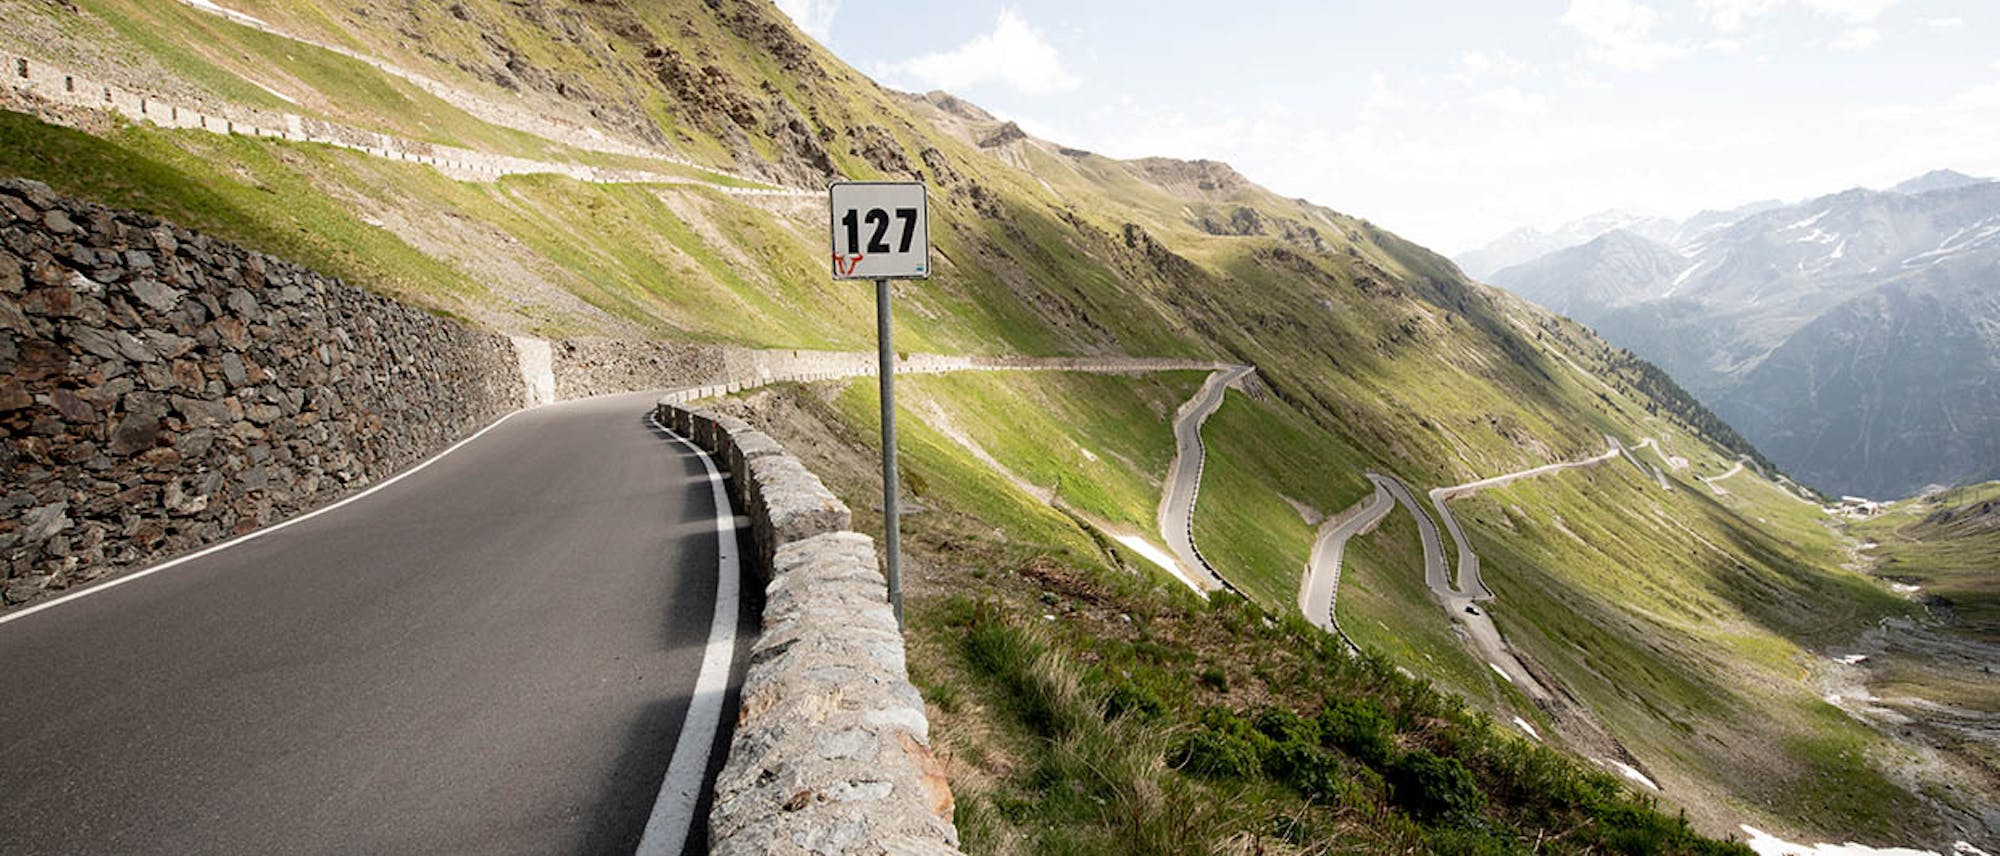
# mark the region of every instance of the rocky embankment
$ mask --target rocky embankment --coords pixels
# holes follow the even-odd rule
[[[387,476],[524,404],[524,387],[513,347],[506,338],[417,310],[294,265],[167,224],[152,217],[59,197],[35,182],[0,180],[0,430],[8,441],[0,447],[0,566],[6,573],[0,594],[9,605],[268,525]]]

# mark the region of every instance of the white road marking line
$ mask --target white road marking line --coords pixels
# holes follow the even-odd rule
[[[338,509],[385,489],[423,470],[439,460],[482,436],[525,410],[517,410],[501,417],[480,430],[416,465],[392,476],[348,498],[178,558],[11,613],[0,615],[0,626],[74,600],[114,588],[216,553],[234,546],[264,537]]]
[[[664,780],[636,852],[637,856],[673,856],[683,851],[706,775],[711,747],[719,727],[735,647],[740,581],[740,565],[737,549],[736,516],[725,489],[723,479],[707,452],[661,425],[655,412],[648,420],[656,430],[691,450],[704,464],[714,504],[720,568],[711,628],[695,688]]]

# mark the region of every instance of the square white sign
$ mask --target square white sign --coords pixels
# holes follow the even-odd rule
[[[926,185],[920,182],[841,182],[829,187],[830,225],[833,276],[837,280],[904,279],[928,279],[930,275]]]

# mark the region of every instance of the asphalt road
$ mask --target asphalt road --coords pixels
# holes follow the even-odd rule
[[[536,853],[631,853],[647,824],[687,712],[718,609],[718,533],[710,483],[700,458],[649,426],[650,394],[560,404],[520,413],[404,480],[328,513],[173,568],[0,624],[0,853]],[[758,608],[746,602],[734,610],[735,654],[706,776],[719,770]]]
[[[1491,598],[1473,565],[1472,585],[1478,588],[1464,592],[1454,590],[1450,584],[1438,528],[1419,504],[1406,484],[1393,476],[1374,476],[1378,486],[1387,488],[1390,493],[1417,521],[1422,542],[1427,587],[1443,608],[1451,621],[1464,628],[1466,640],[1475,653],[1504,678],[1537,700],[1549,699],[1552,695],[1533,675],[1504,642],[1491,618],[1484,610],[1474,607],[1475,598]],[[1435,491],[1433,497],[1462,548],[1461,563],[1471,548]]]
[[[1415,519],[1418,525],[1424,559],[1426,586],[1439,597],[1449,597],[1455,594],[1448,578],[1448,568],[1444,559],[1441,536],[1434,522],[1418,503],[1409,487],[1395,476],[1382,476],[1375,481],[1379,486],[1386,487],[1391,494]]]
[[[1336,525],[1322,528],[1316,540],[1308,565],[1308,575],[1300,596],[1300,608],[1309,622],[1330,632],[1335,630],[1334,602],[1338,590],[1340,570],[1345,544],[1358,534],[1375,526],[1395,507],[1383,480],[1371,473],[1369,477],[1375,486],[1374,492],[1355,506],[1347,517]]]
[[[1213,372],[1198,393],[1181,408],[1175,419],[1176,456],[1170,467],[1157,521],[1162,536],[1181,565],[1184,574],[1208,590],[1224,588],[1228,585],[1204,567],[1197,554],[1192,539],[1192,512],[1197,498],[1205,453],[1201,438],[1201,426],[1222,404],[1226,389],[1253,371],[1247,365]]]

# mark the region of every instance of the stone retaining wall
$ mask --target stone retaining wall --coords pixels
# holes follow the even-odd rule
[[[655,413],[660,423],[707,449],[728,469],[737,501],[750,518],[758,565],[767,585],[762,627],[742,689],[740,709],[728,759],[716,782],[710,821],[710,848],[716,854],[956,854],[958,841],[949,786],[931,749],[923,700],[907,676],[904,642],[890,605],[872,539],[849,530],[851,512],[821,481],[771,438],[733,417],[693,409],[683,403],[702,393],[681,389],[661,400]]]
[[[767,384],[876,376],[879,356],[874,352],[754,349],[720,345],[592,339],[574,339],[555,342],[555,386],[561,399],[682,385],[676,394],[691,400],[733,393]],[[1140,374],[1179,370],[1212,371],[1230,366],[1214,361],[1117,357],[985,357],[911,353],[898,357],[897,374],[936,374],[967,371],[1071,371]]]
[[[11,605],[124,568],[141,566],[267,525],[332,500],[413,464],[525,403],[516,348],[505,338],[426,313],[293,265],[137,214],[58,197],[38,182],[0,180],[0,432],[8,441],[0,449],[0,599]]]
[[[235,106],[202,106],[170,102],[95,80],[36,58],[0,55],[0,79],[7,83],[0,93],[27,100],[16,107],[31,108],[38,102],[72,108],[98,110],[166,128],[195,130],[332,145],[387,159],[427,165],[456,180],[490,182],[507,175],[560,174],[584,182],[674,184],[704,187],[734,196],[817,198],[825,191],[743,187],[642,170],[612,169],[507,156],[395,137],[292,113]],[[734,178],[716,171],[676,160],[675,163]],[[65,117],[38,110],[48,120],[59,121]]]

